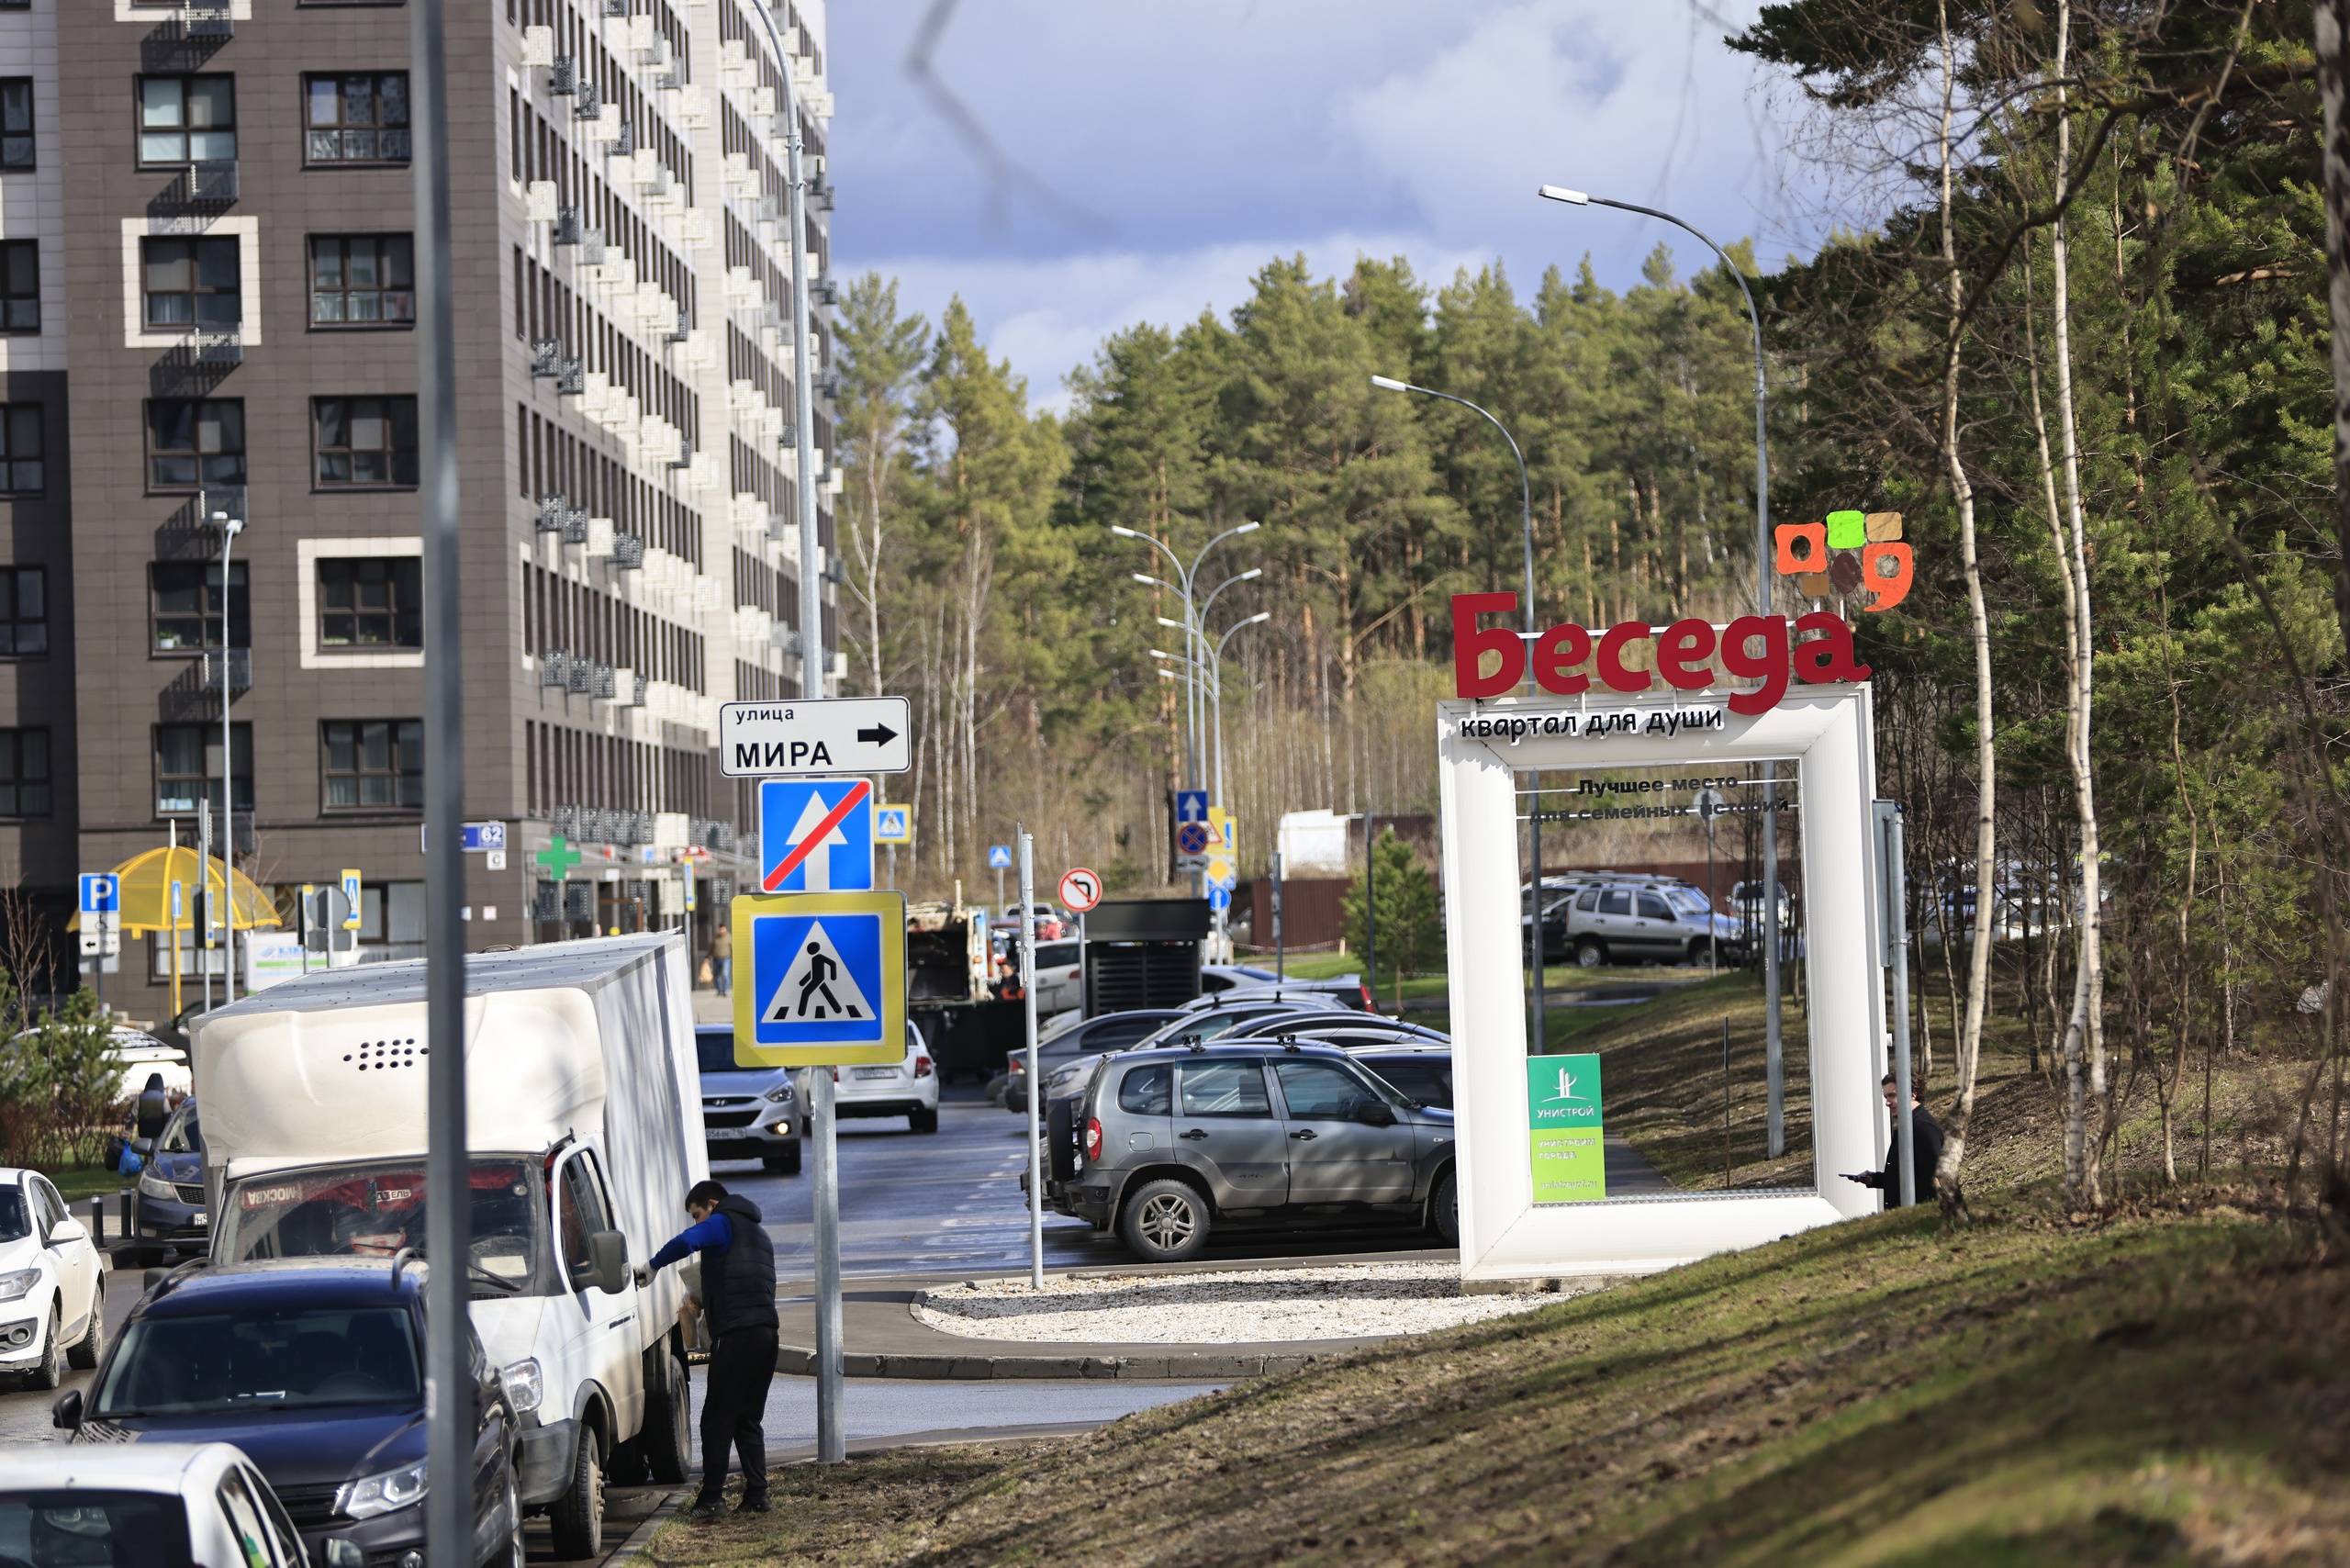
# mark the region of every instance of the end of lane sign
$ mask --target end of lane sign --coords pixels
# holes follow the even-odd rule
[[[719,747],[722,774],[728,777],[807,777],[833,775],[903,773],[911,768],[910,705],[902,696],[721,704],[719,718]]]

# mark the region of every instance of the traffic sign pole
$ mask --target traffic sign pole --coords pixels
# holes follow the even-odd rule
[[[814,1175],[814,1222],[816,1265],[817,1436],[819,1463],[845,1462],[843,1325],[834,1068],[822,1065],[810,1069],[811,1122],[816,1139]]]
[[[1032,912],[1035,902],[1033,839],[1024,826],[1016,826],[1021,915],[1019,923],[1022,982],[1028,1089],[1030,1235],[1032,1260],[1032,1287],[1041,1292],[1045,1283],[1042,1247],[1042,1190],[1043,1085],[1039,1071],[1035,966],[1035,923]]]

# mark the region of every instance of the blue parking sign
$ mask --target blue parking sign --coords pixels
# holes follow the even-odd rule
[[[119,913],[119,879],[115,873],[88,873],[80,876],[80,912],[84,913]]]
[[[746,895],[733,902],[733,929],[747,967],[735,986],[735,1058],[742,1066],[898,1062],[905,1050],[904,900],[899,893],[848,892],[830,894]]]

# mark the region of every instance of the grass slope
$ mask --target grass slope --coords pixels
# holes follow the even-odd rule
[[[2282,1227],[2224,1211],[2145,1215],[2080,1230],[2009,1217],[1943,1236],[1931,1212],[1910,1211],[1817,1231],[1496,1324],[1411,1340],[1128,1418],[1082,1439],[1039,1448],[902,1451],[834,1468],[777,1471],[777,1514],[665,1529],[651,1554],[663,1566],[817,1562],[859,1564],[1605,1562],[1923,1565],[2350,1562],[2350,1271],[2300,1261]]]

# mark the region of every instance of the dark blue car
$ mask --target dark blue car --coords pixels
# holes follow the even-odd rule
[[[192,1096],[176,1108],[149,1148],[134,1147],[146,1161],[137,1182],[131,1232],[136,1262],[145,1267],[164,1262],[167,1250],[196,1255],[208,1251],[210,1238],[202,1166],[203,1151],[196,1103]]]
[[[362,1563],[364,1568],[421,1568],[425,1543],[424,1267],[412,1260],[336,1259],[182,1268],[156,1285],[131,1312],[103,1360],[88,1393],[73,1389],[54,1403],[53,1420],[79,1443],[226,1441],[237,1445],[269,1482],[304,1538],[314,1562]],[[509,1401],[477,1339],[471,1346],[475,1382],[474,1562],[522,1567],[524,1540],[511,1456],[516,1436]]]

